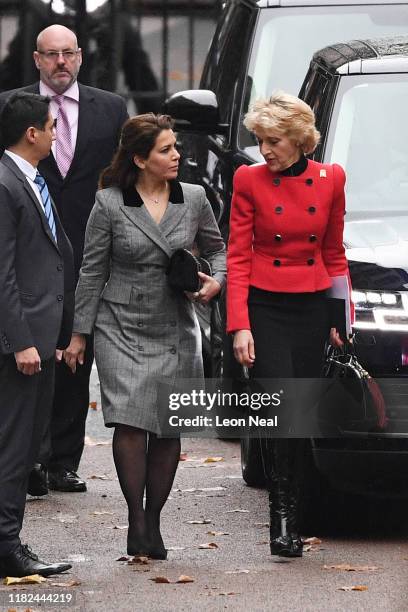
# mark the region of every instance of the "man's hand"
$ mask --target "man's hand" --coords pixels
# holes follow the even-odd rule
[[[197,272],[202,283],[202,286],[198,292],[184,292],[190,300],[194,302],[198,302],[202,304],[206,304],[221,291],[221,286],[219,282],[212,277],[205,274],[201,272]]]
[[[240,364],[249,368],[253,366],[255,359],[255,350],[253,337],[251,331],[246,329],[244,329],[236,332],[234,336],[233,345],[233,349],[235,358]]]
[[[56,349],[55,354],[55,359],[58,363],[62,361],[63,354],[63,350],[59,349]]]
[[[26,375],[32,375],[36,374],[41,371],[41,359],[37,350],[35,347],[30,347],[28,348],[14,353],[15,358],[18,371]]]
[[[76,368],[77,362],[82,366],[84,362],[85,351],[86,345],[86,338],[81,334],[73,334],[69,346],[64,350],[63,355],[64,359],[66,363],[73,373],[76,373]]]

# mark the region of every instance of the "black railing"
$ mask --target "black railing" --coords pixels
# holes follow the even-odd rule
[[[0,90],[11,89],[37,81],[38,75],[32,57],[38,32],[52,23],[61,23],[76,31],[84,58],[80,76],[81,82],[120,93],[140,112],[158,109],[165,98],[176,90],[197,87],[205,57],[221,8],[221,0],[91,0],[0,0]]]

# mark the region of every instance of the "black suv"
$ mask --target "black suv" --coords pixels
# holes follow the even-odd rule
[[[233,172],[243,163],[250,164],[261,160],[257,144],[242,125],[242,120],[251,100],[270,93],[277,88],[298,94],[314,49],[352,35],[361,38],[406,33],[408,24],[408,3],[339,2],[334,5],[303,1],[295,4],[290,1],[254,3],[240,0],[227,3],[207,57],[200,89],[175,94],[167,103],[167,111],[176,118],[183,161],[181,176],[185,180],[202,184],[213,207],[224,237],[228,238],[228,224]],[[354,441],[333,442],[313,441],[314,459],[319,469],[339,486],[351,487],[347,472],[354,474],[355,470],[347,470],[349,465],[355,465],[356,454],[372,445],[385,447],[378,475],[389,459],[387,452],[390,442],[364,439],[355,450],[343,448],[349,444],[353,448]],[[394,312],[405,298],[385,295],[395,282],[395,271],[384,265],[376,287],[359,284],[359,278],[365,278],[365,270],[359,266],[351,266],[357,299],[365,299],[361,307],[357,302],[359,321],[363,309],[379,319],[378,299],[386,307],[384,316],[389,317],[389,311]],[[207,373],[216,377],[222,369],[225,377],[237,375],[227,338],[222,345],[223,314],[221,305],[221,316],[210,321],[209,314],[204,311],[200,313],[205,343]],[[401,374],[406,356],[396,349],[395,337],[386,330],[384,349],[373,348],[380,334],[366,347],[361,346],[364,356],[375,356],[378,365],[389,367],[387,371],[374,369],[383,376]],[[262,484],[262,472],[258,440],[243,439],[242,444],[243,477],[249,485]],[[333,107],[334,99],[325,98],[325,104],[315,110],[325,139],[317,154],[328,150],[325,138],[329,133],[327,111]],[[318,76],[302,89],[309,96],[315,95],[316,108],[322,95],[335,92],[336,88],[321,90]],[[329,451],[332,446],[340,446],[341,458],[340,463]],[[367,241],[372,237],[372,224],[366,222],[364,229]],[[394,448],[405,450],[406,442],[395,437]],[[375,132],[373,128],[365,148],[370,149]],[[364,474],[357,487],[360,491],[366,479]],[[347,73],[347,57],[342,68]]]
[[[401,476],[408,463],[408,171],[408,125],[406,121],[406,98],[408,94],[408,36],[390,38],[352,41],[327,47],[315,53],[299,95],[314,108],[322,139],[313,156],[316,161],[341,163],[346,172],[347,209],[344,238],[351,273],[356,317],[354,328],[356,350],[361,362],[378,379],[386,400],[389,423],[385,433],[338,440],[314,440],[314,457],[319,470],[337,484],[348,482],[349,487],[362,489],[361,475],[367,486],[373,488],[380,484],[382,489],[387,485],[396,491],[404,485]]]

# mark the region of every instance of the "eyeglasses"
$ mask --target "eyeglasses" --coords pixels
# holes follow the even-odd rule
[[[58,60],[59,56],[62,55],[63,59],[68,61],[72,61],[80,52],[80,50],[75,51],[73,50],[68,50],[64,51],[36,51],[40,54],[44,56],[46,60],[53,61]]]

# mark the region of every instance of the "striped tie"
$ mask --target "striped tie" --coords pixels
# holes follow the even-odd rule
[[[58,107],[58,111],[56,125],[56,140],[55,144],[56,148],[56,161],[61,174],[64,179],[67,174],[72,161],[73,155],[71,137],[71,131],[68,119],[64,105],[64,95],[52,96]]]
[[[37,172],[34,182],[39,188],[40,193],[44,208],[45,215],[47,219],[50,228],[55,241],[56,243],[57,241],[56,226],[52,208],[51,201],[47,185],[44,178]]]

